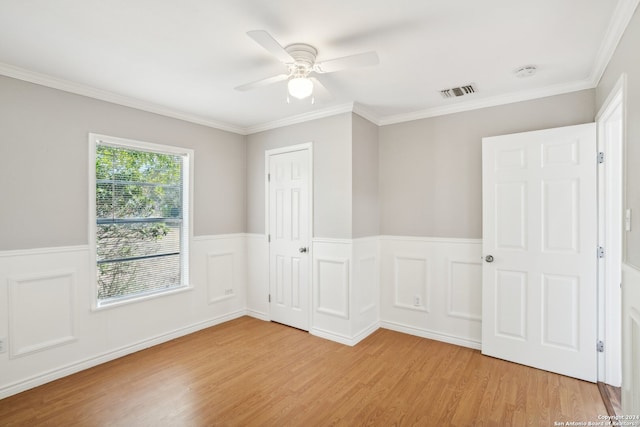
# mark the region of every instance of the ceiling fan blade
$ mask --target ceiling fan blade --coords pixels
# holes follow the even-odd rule
[[[268,85],[274,83],[286,80],[290,76],[287,74],[281,74],[256,81],[250,83],[235,87],[235,90],[242,91],[246,91],[254,89]]]
[[[247,32],[247,35],[259,44],[265,49],[272,54],[277,57],[280,61],[284,63],[288,63],[295,62],[291,56],[267,31],[263,30],[254,30]]]
[[[310,78],[314,85],[314,90],[313,94],[317,99],[328,100],[333,98],[332,94],[327,88],[319,79],[315,77]]]
[[[349,68],[377,65],[379,62],[378,54],[374,51],[364,53],[338,58],[317,63],[314,66],[314,70],[318,73],[329,73],[338,71]]]

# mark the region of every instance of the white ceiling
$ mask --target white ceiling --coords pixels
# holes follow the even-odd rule
[[[360,113],[381,124],[594,87],[628,20],[630,4],[638,0],[316,0],[108,0],[0,0],[0,73],[157,112],[244,133],[339,110],[355,103]],[[378,51],[380,65],[320,76],[334,97],[310,102],[286,103],[286,82],[244,93],[232,89],[236,86],[284,72],[285,67],[245,34],[248,30],[266,29],[283,45],[299,42],[317,47],[319,61],[372,50]],[[475,82],[479,93],[456,99],[442,99],[438,90]],[[516,79],[513,70],[528,63],[539,66],[536,76]]]

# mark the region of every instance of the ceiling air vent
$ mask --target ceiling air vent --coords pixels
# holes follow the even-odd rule
[[[470,84],[459,87],[457,87],[441,90],[440,93],[443,98],[451,98],[458,97],[475,93],[476,89],[474,84]]]

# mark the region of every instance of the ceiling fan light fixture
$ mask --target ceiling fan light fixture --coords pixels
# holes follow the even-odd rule
[[[289,80],[288,85],[288,93],[295,98],[300,99],[304,99],[312,95],[313,89],[313,82],[309,78],[305,77],[294,77]]]

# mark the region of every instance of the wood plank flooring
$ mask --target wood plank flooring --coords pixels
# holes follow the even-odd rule
[[[600,382],[597,383],[604,404],[607,411],[610,416],[619,416],[623,415],[622,411],[621,400],[621,387],[616,387]]]
[[[354,347],[343,346],[282,325],[244,317],[163,344],[58,380],[0,401],[0,426],[303,426],[363,425],[476,426],[552,426],[556,422],[579,421],[598,421],[598,416],[607,414],[596,385],[481,355],[478,351],[381,329]]]

